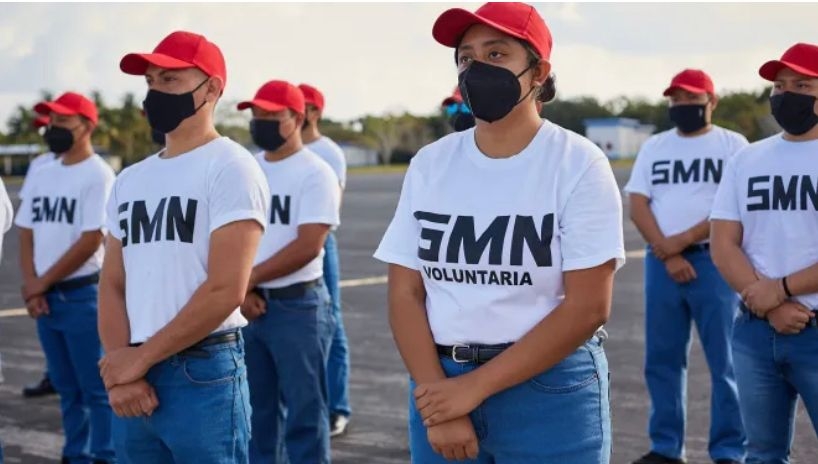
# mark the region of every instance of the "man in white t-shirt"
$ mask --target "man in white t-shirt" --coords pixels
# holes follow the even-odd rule
[[[788,463],[793,436],[796,402],[800,395],[818,434],[818,325],[815,320],[818,307],[818,124],[818,45],[799,43],[788,49],[780,59],[767,62],[758,70],[761,77],[774,83],[770,101],[773,116],[784,132],[754,143],[740,152],[728,163],[712,209],[713,258],[725,279],[742,296],[741,312],[735,324],[732,343],[736,378],[742,414],[748,439],[748,463]]]
[[[642,146],[625,189],[630,195],[630,216],[649,246],[645,261],[645,322],[646,338],[645,377],[652,404],[648,428],[651,444],[650,452],[633,464],[682,463],[684,458],[687,366],[692,323],[697,328],[711,373],[712,396],[709,454],[719,464],[743,462],[745,437],[741,421],[730,350],[732,326],[736,311],[736,296],[714,267],[709,252],[709,213],[726,161],[749,142],[741,135],[714,125],[710,121],[718,101],[711,78],[701,70],[687,69],[674,76],[664,95],[669,98],[669,115],[676,128],[651,136]]]
[[[330,437],[336,437],[345,433],[349,422],[351,407],[349,396],[349,383],[350,361],[348,342],[343,322],[340,283],[340,267],[337,241],[334,231],[338,227],[334,227],[328,234],[324,248],[324,260],[323,264],[324,280],[332,300],[333,316],[336,326],[330,350],[327,371],[329,398],[330,426]],[[306,113],[301,135],[307,148],[329,164],[335,174],[342,195],[346,182],[346,161],[344,152],[332,139],[321,134],[318,127],[325,107],[325,99],[322,93],[314,87],[306,84],[300,84],[299,88],[305,97]]]
[[[22,293],[30,316],[36,319],[39,338],[45,354],[50,380],[59,394],[65,440],[62,454],[64,463],[114,462],[115,458],[111,436],[111,411],[104,386],[97,367],[101,354],[100,340],[97,331],[97,284],[103,257],[102,243],[105,231],[105,206],[116,175],[101,157],[93,152],[91,136],[98,123],[97,108],[90,99],[69,91],[53,101],[37,104],[34,111],[50,116],[49,146],[61,159],[43,165],[31,174],[16,220],[20,233],[21,272],[24,280]]]
[[[143,105],[151,127],[166,134],[166,146],[161,152],[125,169],[116,180],[108,207],[108,236],[100,292],[100,332],[106,354],[99,366],[114,409],[114,440],[118,455],[128,463],[247,463],[248,457],[250,406],[240,328],[247,324],[239,308],[244,299],[254,257],[266,223],[269,192],[263,174],[249,152],[230,139],[218,135],[213,122],[214,109],[224,89],[227,74],[224,58],[218,47],[201,35],[177,30],[163,39],[151,53],[131,53],[121,59],[119,68],[127,74],[144,76],[149,89]]]
[[[328,401],[326,365],[335,326],[330,297],[323,278],[323,246],[331,228],[338,225],[340,194],[337,179],[329,165],[303,145],[300,131],[305,115],[304,95],[299,88],[287,82],[274,80],[262,85],[253,99],[239,104],[238,110],[252,109],[253,113],[250,129],[254,142],[261,150],[255,157],[267,179],[272,196],[268,228],[261,242],[250,279],[250,291],[241,312],[252,322],[245,328],[248,374],[253,412],[252,422],[251,463],[288,462],[292,464],[322,464],[330,462]]]
[[[18,194],[20,198],[24,198],[28,181],[37,170],[44,165],[56,159],[56,155],[52,152],[48,151],[37,156],[30,161],[29,165],[20,190]],[[56,393],[46,371],[42,379],[38,382],[24,387],[22,391],[23,396],[29,398],[39,397],[54,394]],[[48,128],[50,120],[48,115],[37,115],[32,121],[32,127],[42,135],[45,142],[48,143]]]
[[[13,211],[11,202],[1,177],[0,179],[0,261],[2,258],[2,249],[3,235],[11,228],[13,216]],[[3,457],[2,442],[0,442],[0,462],[3,462]],[[0,358],[0,384],[2,381],[2,363]]]

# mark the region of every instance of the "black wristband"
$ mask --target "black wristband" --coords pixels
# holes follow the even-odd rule
[[[793,295],[790,290],[787,283],[787,278],[786,276],[782,278],[781,282],[786,295],[789,299],[793,297]]]

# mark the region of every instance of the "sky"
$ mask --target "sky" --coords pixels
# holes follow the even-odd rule
[[[99,90],[109,102],[119,101],[126,92],[134,92],[140,101],[147,90],[143,78],[122,74],[117,63],[128,52],[149,52],[169,32],[181,29],[201,33],[220,46],[227,60],[228,80],[224,100],[228,104],[251,97],[263,83],[274,78],[313,84],[326,93],[326,116],[337,120],[407,111],[418,114],[431,114],[455,86],[457,78],[452,51],[433,41],[431,28],[438,15],[452,6],[475,10],[480,3],[322,3],[226,4],[213,3],[115,4],[3,4],[0,25],[0,131],[16,105],[33,105],[44,88],[54,92]],[[818,43],[818,4],[746,3],[536,3],[553,35],[552,69],[557,75],[558,99],[588,94],[604,101],[621,95],[658,99],[674,73],[688,67],[704,69],[712,76],[718,91],[759,90],[765,85],[756,72],[764,61],[777,58],[795,42]]]

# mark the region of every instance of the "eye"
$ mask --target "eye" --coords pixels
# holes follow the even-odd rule
[[[470,63],[472,61],[472,57],[465,55],[461,55],[458,60],[458,64],[463,65]]]
[[[491,51],[488,55],[489,59],[493,60],[497,60],[506,55],[498,51]]]

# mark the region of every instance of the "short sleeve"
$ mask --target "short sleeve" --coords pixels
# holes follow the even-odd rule
[[[717,190],[713,204],[710,217],[711,220],[719,220],[740,221],[740,212],[736,168],[738,156],[735,156],[727,161],[722,178]]]
[[[33,228],[33,220],[32,203],[34,200],[35,195],[30,194],[34,188],[31,182],[29,182],[27,190],[27,194],[21,197],[21,201],[14,223],[19,227],[30,229]]]
[[[112,172],[104,172],[104,178],[97,180],[87,187],[83,193],[82,202],[82,231],[85,232],[89,231],[100,230],[104,233],[108,225],[106,218],[106,213],[108,201],[115,178]]]
[[[210,180],[208,187],[208,203],[210,222],[209,234],[228,223],[246,220],[253,220],[259,223],[262,227],[266,229],[266,220],[269,209],[270,195],[266,180],[256,160],[250,154],[243,154],[236,157],[224,165]]]
[[[107,202],[106,211],[106,229],[112,236],[121,241],[123,237],[123,233],[119,225],[119,213],[118,209],[119,207],[116,192],[122,181],[122,176],[120,175],[114,182]]]
[[[2,179],[0,179],[0,235],[5,233],[11,228],[13,215],[13,208],[8,194]]]
[[[322,165],[320,170],[309,176],[303,185],[300,197],[297,224],[326,224],[332,226],[336,226],[340,223],[339,212],[340,193],[335,175],[327,166]]]
[[[378,260],[392,264],[396,264],[416,270],[420,269],[417,256],[418,240],[420,229],[412,208],[412,197],[415,193],[414,186],[414,170],[411,164],[405,176],[398,204],[393,218],[390,223],[374,256]]]
[[[639,151],[632,169],[630,178],[623,190],[627,193],[634,193],[643,195],[651,199],[651,186],[649,168],[649,149],[650,143],[646,142]]]
[[[582,176],[567,199],[562,211],[559,224],[561,238],[562,270],[567,271],[592,268],[600,265],[612,259],[616,259],[616,269],[620,268],[625,262],[622,215],[622,204],[620,194],[611,168],[606,159],[600,157],[593,161]]]

